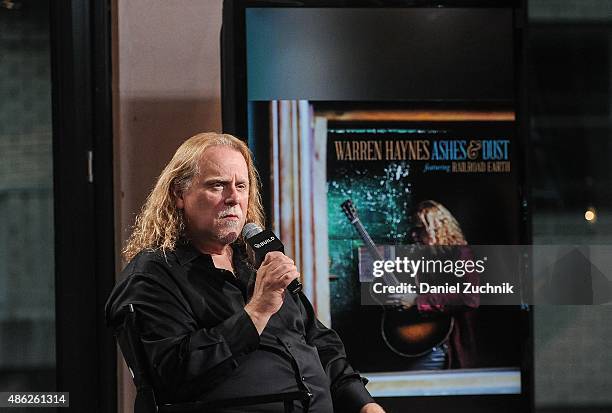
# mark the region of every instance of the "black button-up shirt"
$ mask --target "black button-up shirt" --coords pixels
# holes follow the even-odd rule
[[[248,290],[252,288],[255,271],[249,264],[242,246],[234,245],[233,265],[236,273],[216,268],[210,255],[200,253],[188,242],[179,242],[175,251],[164,254],[159,251],[142,251],[123,269],[122,278],[107,301],[106,316],[110,323],[123,306],[132,303],[137,307],[142,341],[154,373],[153,381],[158,399],[164,403],[194,400],[214,400],[308,389],[313,395],[309,412],[320,413],[342,412],[357,413],[364,404],[373,401],[357,372],[348,364],[343,345],[337,334],[317,320],[310,302],[303,294],[287,295],[280,310],[272,316],[260,337],[244,307],[248,300]],[[282,412],[282,403],[244,408],[240,411]],[[296,401],[296,409],[300,409],[301,404]]]

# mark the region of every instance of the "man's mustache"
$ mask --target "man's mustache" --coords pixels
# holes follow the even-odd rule
[[[218,214],[217,218],[223,218],[228,216],[233,215],[237,216],[238,218],[242,218],[242,212],[240,208],[232,207],[230,207],[223,210]]]

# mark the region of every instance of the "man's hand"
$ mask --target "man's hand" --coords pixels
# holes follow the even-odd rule
[[[379,404],[375,403],[368,403],[361,408],[360,413],[386,413],[383,409]]]
[[[260,334],[262,333],[270,317],[280,309],[283,303],[285,290],[289,283],[300,276],[294,263],[290,258],[278,251],[274,251],[266,254],[265,258],[258,270],[252,298],[245,307],[245,311],[248,313]]]

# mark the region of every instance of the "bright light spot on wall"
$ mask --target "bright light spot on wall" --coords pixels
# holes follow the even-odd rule
[[[585,221],[586,219],[589,223],[593,223],[596,222],[597,218],[597,216],[595,208],[591,207],[590,207],[585,211],[584,215]]]

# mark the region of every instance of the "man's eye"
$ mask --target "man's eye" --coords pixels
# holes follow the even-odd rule
[[[239,190],[243,190],[247,189],[247,185],[245,184],[238,184],[237,187]]]
[[[223,188],[224,184],[220,182],[217,182],[212,184],[213,188],[219,189],[217,188]]]

